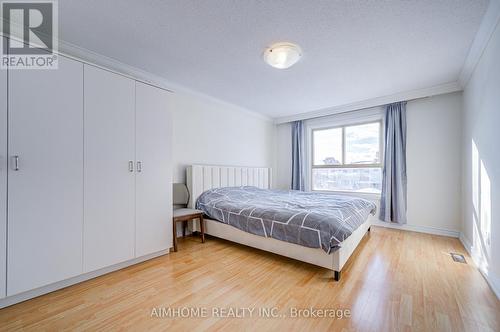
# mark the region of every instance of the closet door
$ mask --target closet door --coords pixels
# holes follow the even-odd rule
[[[8,259],[7,294],[12,295],[78,275],[82,270],[83,181],[83,64],[79,62],[59,56],[59,68],[55,70],[9,70],[9,104],[8,113],[9,131],[8,215]]]
[[[7,253],[6,242],[6,229],[7,217],[6,213],[7,193],[7,143],[7,70],[0,70],[0,298],[6,297],[6,257]],[[3,43],[3,36],[0,40]]]
[[[171,117],[168,103],[170,92],[141,83],[136,81],[136,157],[137,161],[136,186],[136,257],[166,249],[172,247],[172,181],[171,158],[172,153],[171,140],[172,130]]]
[[[95,270],[134,258],[135,234],[135,82],[122,76],[91,66],[85,65],[84,76],[85,101],[84,118],[85,133],[84,192],[84,272]]]

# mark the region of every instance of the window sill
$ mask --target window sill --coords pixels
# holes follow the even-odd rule
[[[367,193],[359,192],[339,191],[335,191],[315,190],[309,190],[312,192],[326,194],[338,195],[345,196],[349,196],[367,199],[368,200],[379,201],[381,197],[381,193]]]

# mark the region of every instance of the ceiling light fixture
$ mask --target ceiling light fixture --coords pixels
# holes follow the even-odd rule
[[[272,45],[264,51],[263,58],[266,63],[273,67],[280,69],[284,69],[288,68],[292,66],[299,61],[302,55],[302,51],[299,46],[291,43],[285,42],[280,42]]]

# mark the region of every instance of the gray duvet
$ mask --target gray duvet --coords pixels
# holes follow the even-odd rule
[[[209,218],[228,224],[246,232],[265,237],[271,237],[275,239],[313,248],[321,248],[329,254],[339,248],[341,242],[351,235],[353,231],[366,221],[369,214],[375,214],[376,207],[374,203],[364,199],[330,194],[296,191],[270,190],[260,189],[256,187],[225,187],[206,191],[197,199],[196,208],[202,210]]]

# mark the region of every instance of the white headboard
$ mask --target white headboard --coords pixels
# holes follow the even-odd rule
[[[203,165],[192,165],[187,167],[187,185],[189,192],[189,207],[193,208],[197,199],[204,191],[215,188],[237,186],[254,186],[265,189],[271,188],[272,179],[271,178],[271,168],[247,167],[221,166]]]

